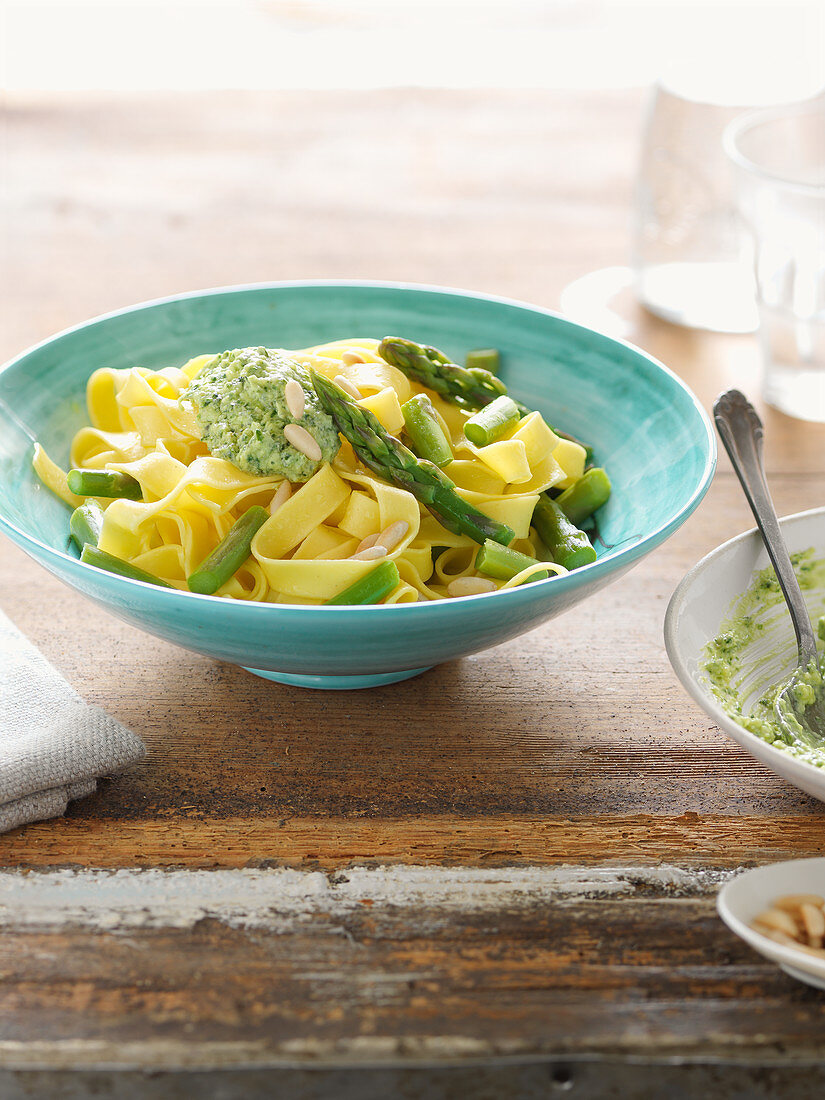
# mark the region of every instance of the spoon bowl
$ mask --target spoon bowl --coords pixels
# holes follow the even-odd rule
[[[776,720],[787,741],[801,740],[813,748],[825,746],[825,702],[821,669],[818,659],[811,659],[806,666],[802,664],[804,657],[800,657],[800,662],[790,679],[777,695],[774,707]]]

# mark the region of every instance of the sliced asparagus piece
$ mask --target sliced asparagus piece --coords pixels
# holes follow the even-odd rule
[[[490,518],[462,499],[455,491],[449,478],[431,463],[419,459],[397,439],[388,433],[373,414],[353,402],[345,392],[327,378],[313,371],[310,375],[322,406],[333,419],[340,433],[349,441],[360,460],[382,478],[407,490],[429,509],[446,528],[455,533],[464,534],[481,544],[488,538],[507,546],[514,539],[514,532],[508,526]]]
[[[595,561],[597,556],[585,532],[578,529],[567,517],[558,506],[557,502],[542,494],[534,510],[532,520],[535,528],[554,561],[569,571]]]
[[[200,564],[187,580],[190,591],[212,595],[235,574],[248,558],[253,537],[270,516],[269,512],[261,506],[255,505],[248,509],[236,522],[221,542]]]
[[[400,576],[395,562],[385,559],[373,569],[351,585],[335,596],[326,601],[326,605],[336,605],[371,604],[378,603],[393,591],[400,582]]]
[[[605,470],[599,467],[592,467],[573,485],[556,498],[557,505],[572,523],[578,526],[609,499],[611,491],[611,483]]]
[[[491,577],[501,580],[509,580],[524,569],[537,564],[538,560],[530,556],[488,540],[483,545],[475,558],[475,567],[481,572]],[[537,573],[529,577],[529,581],[545,579],[549,576],[548,572]]]
[[[465,358],[465,366],[467,370],[482,369],[495,375],[497,375],[500,368],[500,354],[498,349],[492,348],[486,349],[475,349],[468,352]]]
[[[139,501],[142,497],[141,484],[129,475],[115,471],[84,469],[73,469],[68,472],[67,483],[70,491],[79,496],[86,496],[106,498],[124,498]]]
[[[171,588],[174,587],[158,577],[104,551],[87,543],[82,549],[80,560],[85,563],[95,567],[127,578],[162,587]]]
[[[96,547],[100,540],[104,514],[102,509],[95,499],[89,499],[73,511],[70,521],[70,533],[81,552],[86,543]]]
[[[505,395],[496,399],[469,418],[464,425],[464,434],[469,441],[479,447],[493,443],[511,427],[517,423],[521,417],[518,406],[510,397]]]
[[[417,394],[401,406],[405,424],[405,430],[415,452],[419,457],[426,459],[439,467],[447,466],[454,458],[451,446],[435,414],[432,403],[425,394]]]

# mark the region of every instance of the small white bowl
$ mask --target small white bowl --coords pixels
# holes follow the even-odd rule
[[[809,858],[778,863],[753,869],[735,877],[722,888],[717,899],[718,913],[727,926],[759,953],[775,962],[789,975],[807,984],[825,990],[825,956],[821,959],[776,942],[750,927],[752,921],[778,898],[789,894],[810,893],[825,897],[825,858]]]
[[[825,802],[825,771],[767,743],[741,726],[724,711],[713,694],[702,666],[705,646],[720,633],[722,623],[731,615],[733,604],[748,588],[755,572],[770,564],[761,539],[755,528],[719,546],[692,568],[679,584],[670,601],[665,618],[664,635],[667,652],[675,672],[688,693],[722,730],[772,771],[806,793]],[[796,662],[796,643],[789,615],[782,615],[781,607],[771,628],[770,643],[778,654],[759,666],[763,689],[789,677]],[[825,507],[781,518],[780,524],[788,547],[792,553],[813,548],[816,557],[825,559]],[[808,589],[803,594],[814,619],[825,612],[825,589]]]

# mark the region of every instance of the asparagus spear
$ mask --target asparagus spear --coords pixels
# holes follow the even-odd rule
[[[400,582],[400,576],[395,562],[385,559],[361,578],[335,596],[326,601],[326,605],[347,605],[360,604],[364,605],[378,603],[393,591]]]
[[[134,478],[126,474],[107,470],[73,469],[68,472],[67,483],[71,492],[79,496],[110,498],[124,498],[139,501],[142,497],[141,484]]]
[[[87,543],[97,547],[100,540],[104,512],[95,499],[89,499],[73,511],[70,521],[70,532],[80,551]]]
[[[419,459],[397,439],[388,433],[372,413],[353,402],[345,392],[324,376],[311,370],[311,378],[322,407],[333,419],[340,433],[349,441],[360,460],[381,477],[412,493],[451,532],[467,535],[481,544],[488,538],[507,546],[515,536],[509,527],[490,518],[462,499],[454,490],[453,483],[434,464]]]
[[[581,478],[556,498],[557,505],[572,523],[578,526],[609,499],[611,491],[611,483],[604,469],[596,467],[586,470]]]
[[[378,352],[384,360],[399,369],[410,378],[435,391],[446,400],[472,411],[480,409],[508,393],[506,385],[490,371],[475,367],[467,369],[451,362],[447,356],[435,348],[418,344],[402,338],[386,337],[379,344]],[[578,443],[585,448],[588,462],[592,457],[592,447],[570,434],[553,427],[553,431],[562,438]],[[531,410],[516,400],[516,405],[521,416],[527,415]]]
[[[249,508],[235,523],[224,538],[187,579],[189,589],[194,592],[212,595],[233,576],[249,557],[252,539],[266,520],[270,518],[270,513],[263,507],[256,505]]]
[[[523,570],[538,563],[536,559],[507,547],[503,547],[489,540],[483,544],[475,559],[475,567],[481,572],[491,577],[507,581]],[[530,576],[529,581],[544,579],[548,577],[547,571]]]
[[[450,443],[437,419],[430,399],[424,394],[417,394],[405,403],[401,408],[405,424],[405,430],[415,452],[422,458],[429,460],[439,467],[447,466],[454,458]]]
[[[586,534],[571,523],[559,507],[557,502],[542,494],[534,510],[532,520],[537,532],[555,561],[566,569],[571,570],[595,561],[597,556]]]
[[[521,415],[516,404],[510,397],[505,395],[496,399],[469,418],[464,425],[464,434],[469,441],[479,447],[487,445],[495,441],[508,429],[519,421]]]
[[[397,337],[385,337],[379,345],[378,353],[387,362],[396,367],[413,380],[437,393],[448,401],[470,410],[477,410],[499,397],[508,394],[504,383],[489,371],[476,367],[468,369],[451,362],[447,356],[435,348]],[[517,403],[522,415],[528,412],[526,407]]]
[[[89,544],[85,544],[81,553],[80,560],[85,563],[106,571],[131,579],[140,581],[162,587],[170,588],[174,587],[160,578],[98,548]]]

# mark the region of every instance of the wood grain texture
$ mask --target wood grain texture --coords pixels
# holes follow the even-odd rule
[[[310,905],[294,887],[288,898],[274,886],[270,915],[260,912],[246,927],[243,912],[223,916],[216,910],[164,908],[154,879],[146,897],[146,920],[139,920],[140,886],[112,883],[130,899],[132,919],[121,924],[113,891],[104,891],[108,928],[94,917],[94,902],[63,927],[58,913],[43,927],[28,927],[25,912],[6,917],[0,951],[0,1052],[25,1065],[17,1045],[37,1032],[39,1044],[62,1044],[64,1062],[80,1064],[94,1044],[106,1062],[163,1065],[186,1049],[190,1066],[243,1050],[248,1063],[391,1062],[401,1056],[418,1059],[451,1053],[460,1062],[487,1052],[501,1056],[638,1055],[744,1056],[756,1050],[784,1058],[788,1042],[808,1057],[822,1056],[825,1003],[817,993],[794,984],[719,926],[707,884],[687,876],[677,885],[634,877],[629,867],[622,882],[594,883],[543,892],[540,875],[514,884],[478,879],[471,900],[451,899],[436,877],[429,901],[425,875],[412,890],[410,871],[370,883],[370,874],[337,879]],[[208,895],[207,873],[194,889],[197,905]],[[463,885],[457,875],[451,887],[460,896]],[[161,891],[173,897],[178,884]]]
[[[596,918],[592,904],[569,904],[538,914],[511,910],[454,914],[448,921],[422,903],[415,911],[383,910],[366,904],[343,921],[318,917],[299,930],[276,935],[239,930],[205,919],[193,929],[132,931],[126,936],[84,930],[5,933],[0,954],[2,972],[0,1057],[36,1034],[40,1044],[64,1044],[65,1063],[84,1053],[69,1046],[74,1039],[97,1045],[100,1062],[155,1060],[158,1069],[187,1048],[190,1064],[232,1053],[232,1044],[240,1044],[248,1063],[381,1062],[452,1055],[460,1061],[483,1053],[501,1055],[643,1054],[709,1056],[785,1056],[789,1043],[799,1056],[822,1058],[825,1003],[816,992],[795,984],[719,927],[711,900],[655,899],[601,900]]]
[[[388,688],[355,693],[314,693],[270,683],[132,631],[60,586],[7,541],[0,544],[0,605],[80,692],[138,732],[148,743],[148,759],[70,807],[67,817],[0,836],[0,866],[43,875],[45,868],[292,868],[335,876],[359,867],[495,868],[505,877],[572,864],[603,870],[623,863],[725,872],[754,863],[821,853],[825,807],[775,777],[714,727],[679,688],[663,651],[662,624],[668,599],[684,572],[715,545],[753,524],[726,459],[704,504],[676,535],[622,581],[526,637]],[[0,359],[87,317],[144,299],[207,286],[272,279],[362,277],[453,285],[557,307],[564,286],[591,270],[628,262],[628,212],[641,119],[642,93],[456,92],[399,90],[376,92],[33,98],[0,102],[5,145],[1,176]],[[439,909],[425,892],[416,904],[365,904],[342,920],[331,909],[286,932],[233,927],[209,917],[186,928],[6,927],[0,943],[0,1067],[103,1066],[119,1054],[156,1067],[278,1065],[301,1059],[327,1069],[368,1058],[387,1064],[513,1057],[728,1058],[801,1067],[822,1057],[823,999],[756,957],[720,925],[707,892],[680,897],[634,890],[621,897],[581,896],[568,904]],[[706,407],[729,384],[758,394],[759,364],[755,339],[690,332],[660,322],[631,302],[622,304],[635,341],[686,379]],[[772,490],[780,513],[823,504],[825,426],[796,423],[763,407]]]
[[[0,866],[27,868],[67,866],[113,868],[139,867],[202,868],[293,867],[331,871],[353,866],[401,863],[444,866],[493,867],[551,865],[570,862],[599,865],[628,860],[657,864],[666,859],[684,866],[730,867],[821,855],[823,830],[821,814],[793,817],[699,815],[691,810],[677,817],[650,814],[590,816],[516,815],[463,818],[449,814],[390,818],[287,818],[275,820],[257,816],[216,819],[188,812],[184,806],[175,816],[136,822],[69,815],[63,820],[31,825],[5,838],[0,849]]]

